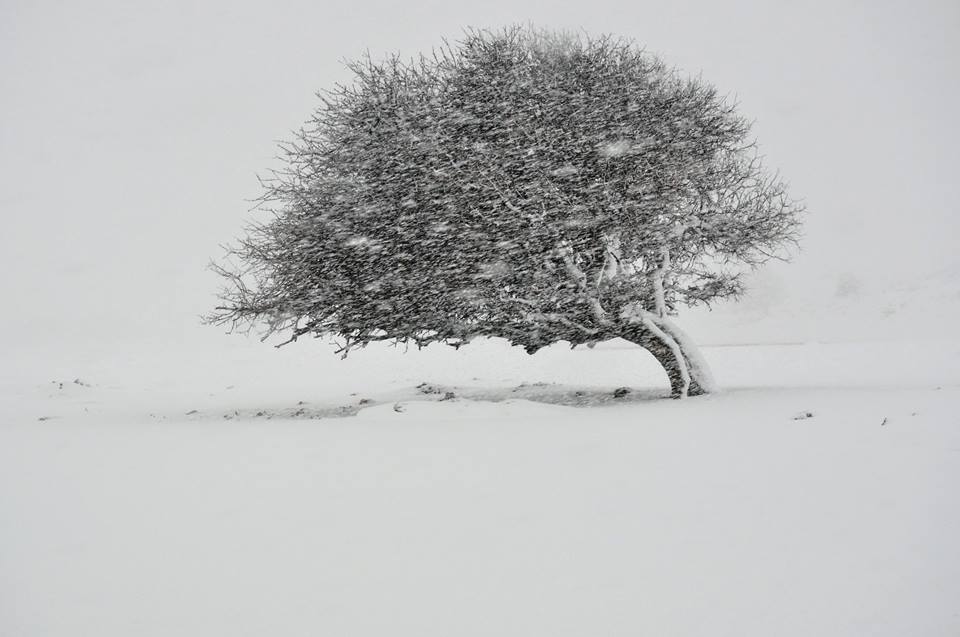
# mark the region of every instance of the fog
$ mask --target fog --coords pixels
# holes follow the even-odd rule
[[[959,483],[960,272],[956,183],[960,168],[960,1],[940,1],[470,1],[159,2],[4,0],[0,2],[0,335],[0,635],[481,635],[960,635]],[[688,74],[702,74],[752,119],[761,152],[808,208],[802,252],[754,273],[741,304],[682,314],[676,320],[700,344],[720,386],[718,394],[673,401],[664,365],[636,345],[615,341],[572,351],[560,343],[531,356],[501,340],[409,351],[372,346],[339,360],[325,342],[301,342],[281,350],[201,324],[221,283],[206,265],[241,233],[278,149],[317,107],[316,91],[351,80],[341,61],[365,54],[415,56],[474,27],[526,24],[629,37]],[[685,339],[671,329],[674,354],[690,378]]]
[[[769,166],[779,169],[809,209],[803,249],[791,265],[776,267],[756,279],[765,293],[780,299],[802,291],[832,290],[850,278],[877,287],[955,266],[958,225],[955,180],[960,168],[959,90],[960,6],[955,2],[545,2],[493,0],[483,3],[415,2],[192,3],[50,2],[7,0],[0,7],[0,165],[4,186],[0,193],[5,229],[0,235],[0,287],[5,309],[0,320],[6,348],[91,339],[180,341],[218,336],[197,319],[212,306],[218,282],[205,268],[250,217],[250,200],[260,193],[256,175],[278,166],[275,142],[288,138],[317,105],[316,91],[350,79],[341,62],[369,51],[375,57],[393,52],[411,56],[458,36],[464,27],[496,27],[515,22],[628,36],[689,74],[700,74],[740,104],[741,112],[756,121],[754,132]]]

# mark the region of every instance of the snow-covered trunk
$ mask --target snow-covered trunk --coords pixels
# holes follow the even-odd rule
[[[666,305],[665,284],[665,280],[670,267],[670,255],[668,247],[665,246],[661,248],[661,260],[659,266],[650,273],[650,281],[654,292],[655,312],[658,317],[665,317],[667,309]]]
[[[598,287],[603,280],[613,280],[619,275],[623,267],[621,256],[621,240],[618,234],[605,234],[603,240],[605,253],[603,266],[601,268],[596,282]]]
[[[655,333],[642,323],[634,323],[626,326],[623,332],[623,338],[639,345],[651,353],[664,369],[668,377],[672,397],[679,398],[703,393],[698,384],[692,381],[686,361],[677,345],[668,337],[664,338],[663,332]]]
[[[695,342],[671,320],[666,317],[656,317],[653,321],[660,329],[671,337],[677,344],[685,361],[690,378],[690,384],[688,395],[698,395],[716,392],[718,390],[709,366]]]
[[[622,338],[639,345],[651,353],[664,369],[670,382],[672,397],[677,398],[707,394],[717,390],[709,368],[693,341],[667,318],[658,316],[635,305],[625,310],[621,316],[624,320]]]

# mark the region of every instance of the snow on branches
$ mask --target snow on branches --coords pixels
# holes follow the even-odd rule
[[[663,326],[680,304],[706,303],[741,291],[736,266],[782,257],[782,248],[797,239],[801,206],[788,197],[784,183],[765,171],[754,151],[747,121],[710,84],[681,76],[629,42],[609,36],[592,39],[515,27],[497,31],[467,31],[462,41],[405,63],[396,57],[350,63],[355,82],[321,94],[321,105],[294,141],[283,147],[285,165],[266,182],[261,205],[274,213],[271,221],[255,225],[230,254],[240,268],[217,266],[228,282],[213,323],[264,323],[269,331],[287,331],[293,340],[304,334],[339,334],[348,348],[377,340],[464,343],[477,336],[501,337],[532,350],[563,339],[575,345],[621,336],[644,344],[673,342],[663,356],[683,360],[682,348]],[[698,382],[689,378],[673,388],[683,394]]]

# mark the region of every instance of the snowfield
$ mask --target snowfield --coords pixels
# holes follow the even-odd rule
[[[960,2],[471,2],[40,2],[0,1],[0,304],[0,637],[960,637],[960,215],[956,183],[960,170]],[[530,356],[497,340],[419,350],[370,345],[341,361],[329,343],[305,338],[282,349],[200,324],[214,310],[223,278],[206,269],[277,206],[256,206],[290,149],[275,142],[295,138],[326,90],[354,81],[345,60],[409,59],[452,44],[470,27],[498,29],[510,23],[580,34],[626,36],[697,82],[708,80],[753,126],[759,155],[809,211],[790,264],[774,260],[747,274],[742,299],[681,312],[675,322],[700,345],[721,393],[670,401],[667,376],[651,355],[622,340],[572,351],[561,343]],[[652,217],[668,243],[722,235],[721,192],[700,146],[727,137],[690,130],[696,99],[650,100],[655,84],[617,90],[631,75],[622,69],[576,80],[564,104],[559,82],[533,101],[536,73],[510,73],[529,86],[471,73],[458,86],[483,98],[483,109],[458,105],[460,88],[419,99],[405,89],[355,113],[370,128],[343,158],[346,178],[305,219],[338,210],[354,222],[285,232],[314,257],[321,246],[371,266],[356,282],[376,297],[398,282],[429,300],[449,273],[476,271],[453,306],[466,308],[473,292],[531,273],[509,250],[548,245],[541,220],[564,218],[562,236],[600,235],[605,254],[595,290],[632,268],[614,228],[674,192]],[[388,208],[356,179],[365,162],[390,169],[375,189],[404,207],[388,232]],[[374,260],[405,227],[430,243],[407,258]],[[572,242],[548,257],[583,286]],[[683,114],[667,127],[635,119],[647,110]],[[663,276],[686,257],[666,250],[656,255]],[[655,301],[679,280],[655,276],[649,285]],[[607,109],[586,90],[593,84],[621,100]],[[297,279],[295,288],[328,297],[331,288]],[[321,161],[301,175],[333,183]],[[676,180],[687,156],[698,164],[693,179]],[[705,204],[687,219],[677,215],[687,199]],[[384,126],[372,116],[395,111],[406,119]],[[642,180],[620,179],[643,158]],[[724,271],[736,265],[712,253]]]
[[[681,401],[669,401],[665,376],[648,354],[621,341],[589,349],[550,348],[530,357],[497,341],[411,352],[373,346],[340,361],[325,344],[310,341],[275,351],[261,343],[214,337],[190,350],[146,346],[59,357],[25,352],[3,370],[0,439],[0,625],[7,636],[216,635],[960,635],[960,342],[935,341],[717,346],[704,348],[724,393]]]

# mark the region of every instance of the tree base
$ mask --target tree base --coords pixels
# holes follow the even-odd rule
[[[709,394],[714,388],[709,372],[698,352],[691,351],[692,343],[686,338],[676,338],[673,327],[661,320],[652,330],[650,321],[630,320],[623,331],[622,337],[626,340],[638,344],[652,354],[666,372],[670,385],[672,398],[677,399]]]

